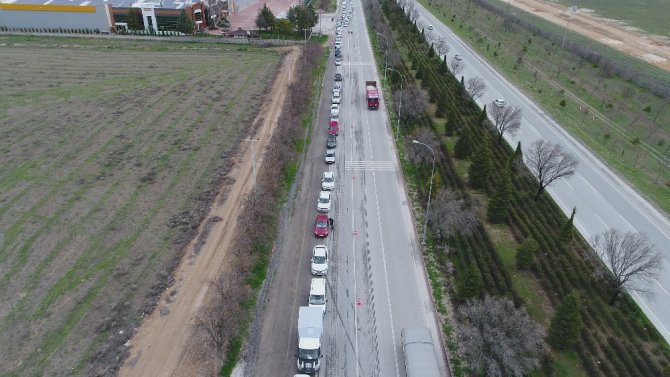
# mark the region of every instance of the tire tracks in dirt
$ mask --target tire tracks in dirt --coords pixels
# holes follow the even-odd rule
[[[191,325],[199,307],[206,303],[211,282],[215,282],[220,275],[233,270],[235,266],[226,265],[228,250],[236,234],[238,216],[243,209],[244,199],[252,189],[253,181],[253,168],[249,143],[243,141],[238,154],[234,157],[235,165],[229,173],[227,181],[233,182],[218,194],[206,219],[201,225],[198,234],[204,230],[209,218],[217,216],[222,219],[211,227],[207,241],[198,254],[193,252],[198,235],[186,247],[186,251],[175,274],[175,284],[167,289],[161,296],[159,303],[151,314],[146,317],[134,336],[128,343],[130,354],[119,372],[119,376],[159,376],[200,375],[203,366],[189,361],[188,341],[192,331]],[[291,79],[289,70],[295,70],[299,49],[292,46],[284,58],[271,91],[263,103],[263,108],[253,122],[263,122],[252,137],[259,140],[256,146],[256,156],[257,170],[263,163],[263,152],[273,133],[284,104],[285,94]],[[208,366],[214,374],[218,372],[218,365]]]

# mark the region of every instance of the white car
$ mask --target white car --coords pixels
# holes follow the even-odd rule
[[[347,21],[345,21],[343,25],[344,27],[348,27],[349,26],[349,22]]]
[[[326,295],[326,278],[312,278],[312,282],[311,282],[309,298],[308,302],[310,307],[319,307],[323,309],[323,313],[325,314],[327,298]],[[299,374],[295,376],[300,376]]]
[[[311,272],[313,275],[322,276],[326,275],[328,268],[328,248],[324,245],[316,245],[313,250],[311,261]]]
[[[322,178],[322,190],[333,190],[334,188],[335,183],[334,172],[330,171],[327,171],[323,173]]]
[[[501,108],[505,107],[507,103],[506,102],[504,99],[494,99],[493,103],[498,107]]]
[[[342,58],[336,58],[335,61],[335,65],[337,66],[341,66],[342,64],[342,60],[343,62]]]
[[[337,49],[341,49],[342,45],[342,43],[340,42],[336,42],[335,44],[335,48]]]
[[[433,25],[428,25],[428,30],[433,30]]]
[[[322,212],[325,213],[330,211],[331,205],[331,193],[328,191],[321,191],[317,202],[317,208],[318,212]]]
[[[455,60],[458,61],[462,61],[463,59],[461,55],[459,54],[455,54],[454,57]]]
[[[332,103],[335,104],[340,104],[341,100],[340,91],[336,91],[338,92],[334,92],[332,98]]]
[[[332,104],[331,107],[330,112],[330,116],[335,118],[339,117],[339,104]]]
[[[341,82],[335,82],[334,85],[333,89],[333,93],[337,92],[341,92],[342,86]]]
[[[326,153],[325,154],[325,161],[327,164],[331,164],[335,163],[335,149],[327,149]]]

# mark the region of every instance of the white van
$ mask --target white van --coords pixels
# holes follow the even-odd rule
[[[326,303],[327,301],[326,294],[326,282],[325,278],[312,278],[309,299],[309,307],[321,307],[325,316]]]

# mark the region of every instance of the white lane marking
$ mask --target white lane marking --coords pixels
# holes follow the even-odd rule
[[[647,310],[645,313],[646,314],[654,319],[654,325],[657,326],[657,329],[662,332],[666,332],[664,337],[670,337],[670,332],[663,324],[650,308],[639,294],[635,292],[633,292],[632,296],[635,296],[637,302],[643,305]]]
[[[670,295],[670,294],[660,283],[657,279],[653,278],[653,279],[656,283],[663,291],[666,295]]]
[[[610,227],[609,226],[606,222],[605,223],[602,219],[597,213],[593,213],[593,214],[598,221],[600,221],[606,229]]]
[[[395,362],[396,377],[400,376],[399,371],[397,343],[395,335],[393,317],[389,289],[387,264],[386,263],[385,252],[381,222],[381,216],[379,210],[379,200],[376,182],[376,174],[374,170],[372,172],[373,184],[373,188],[375,199],[375,203],[377,211],[379,233],[380,235],[380,245],[382,256],[382,260],[384,268],[384,274],[386,289],[386,293],[387,303],[389,310],[390,327],[392,339],[394,364]],[[365,111],[365,118],[366,128],[368,135],[368,142],[370,150],[370,159],[374,160],[372,145],[372,140],[370,130],[369,111]],[[371,43],[368,34],[364,32],[364,41],[365,39],[367,49],[372,57],[373,56]],[[375,67],[372,67],[377,80],[381,83],[381,81]],[[380,111],[386,111],[382,100],[380,106]],[[388,121],[387,120],[383,112],[382,116],[385,127]],[[365,20],[363,17],[363,26],[367,25]],[[360,51],[358,55],[360,56]]]

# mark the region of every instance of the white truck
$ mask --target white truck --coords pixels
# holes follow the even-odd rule
[[[320,367],[322,355],[321,352],[321,338],[323,330],[323,309],[319,307],[303,307],[299,307],[298,328],[298,342],[297,365],[299,372],[309,374],[316,373]]]

